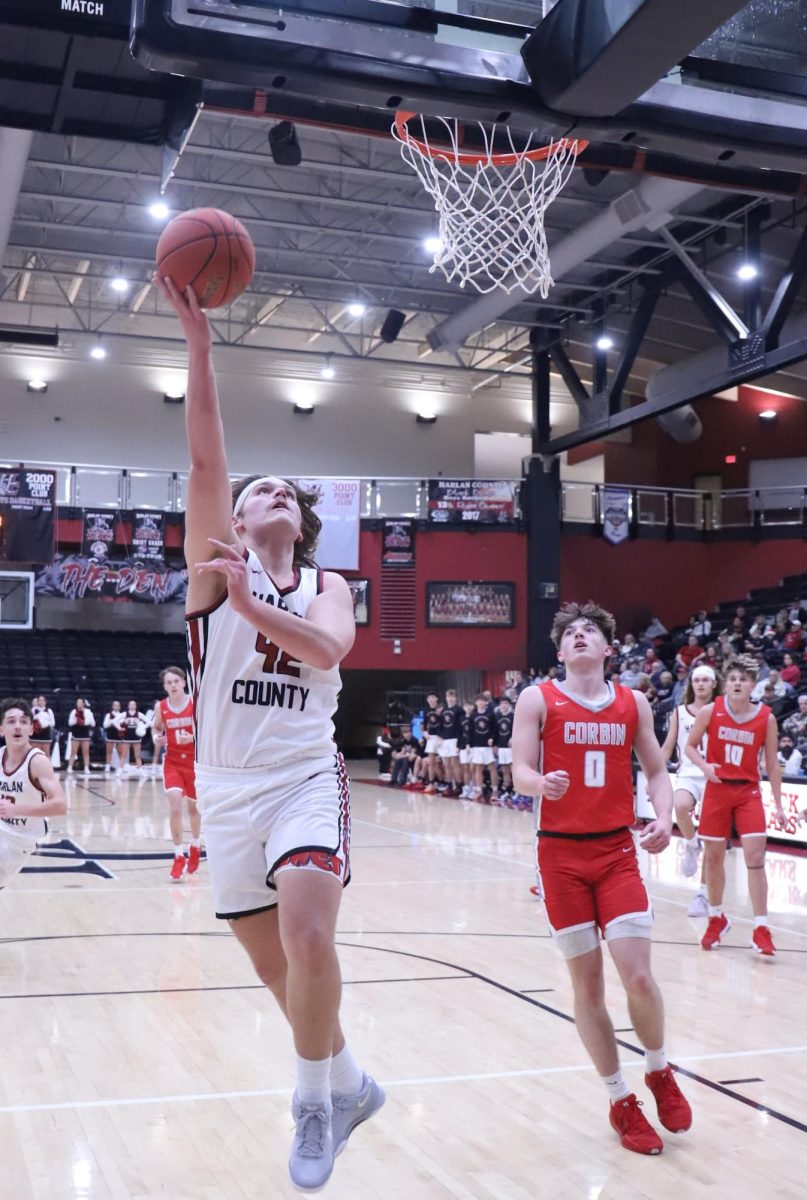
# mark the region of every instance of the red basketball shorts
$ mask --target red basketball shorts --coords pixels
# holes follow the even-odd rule
[[[192,758],[174,760],[170,756],[166,756],[164,763],[164,787],[166,791],[176,788],[182,789],[184,796],[196,800],[194,762]]]
[[[574,957],[595,948],[599,942],[598,930],[608,939],[625,936],[649,936],[652,925],[652,911],[649,898],[639,870],[636,847],[630,831],[625,829],[597,839],[579,840],[549,837],[538,837],[538,865],[550,927],[565,957]]]
[[[705,788],[701,817],[698,829],[699,836],[707,840],[724,840],[731,837],[733,826],[739,836],[765,835],[767,831],[767,821],[759,784],[754,782],[735,783],[723,782],[716,784],[708,781]]]

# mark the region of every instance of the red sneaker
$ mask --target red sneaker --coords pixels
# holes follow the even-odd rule
[[[767,957],[774,957],[776,954],[776,949],[773,943],[771,933],[768,926],[759,926],[754,929],[752,937],[752,948],[758,953]]]
[[[705,933],[701,941],[701,945],[704,950],[710,951],[717,947],[723,940],[731,928],[731,923],[723,912],[722,913],[718,916],[710,917],[708,923]]]
[[[187,866],[187,872],[190,876],[197,871],[201,860],[201,847],[191,844],[189,848],[189,852]]]
[[[184,854],[175,856],[170,873],[170,877],[173,882],[180,882],[186,870],[187,860]]]
[[[690,1129],[692,1122],[692,1114],[690,1106],[680,1089],[671,1067],[667,1066],[662,1070],[651,1072],[645,1075],[645,1083],[655,1097],[660,1122],[669,1131],[675,1133],[685,1132]]]
[[[633,1093],[611,1104],[609,1117],[611,1125],[618,1134],[622,1147],[637,1153],[650,1155],[659,1154],[663,1149],[663,1141],[647,1120],[641,1111],[642,1104]]]

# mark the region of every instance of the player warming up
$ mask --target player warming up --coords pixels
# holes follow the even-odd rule
[[[174,858],[170,873],[172,882],[180,882],[186,873],[193,876],[198,869],[201,856],[201,817],[196,802],[194,767],[194,719],[192,698],[185,692],[186,676],[183,668],[172,666],[161,671],[160,677],[167,695],[155,708],[152,731],[156,759],[159,755],[159,746],[166,745],[166,753],[163,780],[170,807],[169,825],[174,849]],[[191,840],[186,854],[183,836],[184,805],[187,806],[191,831]]]
[[[25,700],[8,698],[0,701],[0,731],[6,743],[0,758],[0,889],[4,888],[23,867],[28,857],[48,832],[47,817],[66,814],[67,810],[65,795],[56,777],[48,754],[30,744],[34,721],[32,709]]]
[[[304,1192],[323,1188],[352,1130],[382,1106],[385,1093],[353,1060],[339,1024],[341,977],[333,939],[342,889],[349,881],[350,811],[347,775],[333,740],[333,720],[340,684],[339,666],[355,637],[352,598],[342,577],[316,569],[312,558],[321,523],[313,510],[314,496],[277,477],[252,477],[230,486],[213,365],[209,325],[190,288],[182,295],[167,280],[160,285],[179,316],[188,344],[187,433],[191,466],[187,494],[185,551],[189,569],[187,624],[196,725],[196,788],[217,915],[228,922],[291,1024],[297,1059],[297,1088],[291,1105],[296,1127],[289,1164],[291,1183]]]
[[[725,848],[734,826],[741,840],[754,919],[752,949],[766,957],[774,957],[776,952],[768,922],[767,910],[768,888],[765,861],[767,838],[767,820],[760,789],[760,754],[764,754],[766,772],[770,781],[779,828],[785,828],[786,820],[781,801],[781,770],[778,760],[778,731],[775,716],[765,704],[751,702],[750,696],[757,678],[756,659],[739,654],[726,663],[725,693],[699,712],[685,748],[689,759],[707,777],[699,833],[704,843],[709,922],[701,942],[704,951],[717,948],[732,926],[722,907],[725,884]],[[699,746],[705,735],[707,740],[705,758]]]
[[[671,837],[672,790],[654,730],[651,708],[643,695],[626,687],[605,682],[604,672],[616,631],[613,617],[594,603],[566,603],[555,616],[551,636],[566,671],[565,679],[525,689],[517,700],[512,741],[514,785],[520,793],[538,798],[538,863],[550,928],[571,974],[577,1031],[610,1097],[610,1121],[624,1148],[643,1154],[658,1154],[664,1143],[641,1111],[641,1103],[622,1077],[613,1025],[605,1005],[603,957],[599,937],[604,937],[626,993],[631,1022],[645,1051],[645,1082],[655,1098],[660,1122],[673,1133],[690,1129],[693,1114],[665,1058],[663,1001],[650,967],[653,916],[630,827],[635,822],[631,756],[634,749],[647,779],[648,794],[657,815],[640,836],[641,847],[654,855],[666,849]]]

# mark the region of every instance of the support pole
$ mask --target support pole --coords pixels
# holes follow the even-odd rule
[[[523,513],[527,527],[527,658],[529,666],[544,667],[555,663],[555,652],[549,638],[552,621],[559,604],[560,592],[560,538],[561,496],[559,458],[539,455],[539,447],[550,438],[550,359],[547,350],[539,343],[533,347],[532,364],[533,398],[532,448],[523,489]]]

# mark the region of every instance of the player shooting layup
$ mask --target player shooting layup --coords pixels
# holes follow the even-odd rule
[[[228,922],[291,1024],[297,1056],[297,1087],[292,1106],[296,1129],[288,1170],[298,1190],[320,1190],[331,1175],[334,1160],[355,1126],[373,1114],[385,1100],[382,1090],[353,1061],[339,1024],[341,978],[333,940],[342,887],[349,881],[349,782],[333,739],[333,718],[340,686],[339,663],[352,646],[355,634],[351,593],[341,576],[316,569],[312,557],[320,522],[313,510],[314,497],[275,477],[250,477],[231,490],[212,359],[210,327],[190,288],[182,296],[169,281],[158,282],[180,318],[188,344],[187,433],[191,465],[187,496],[185,553],[189,568],[187,624],[196,722],[196,787],[217,914]]]

